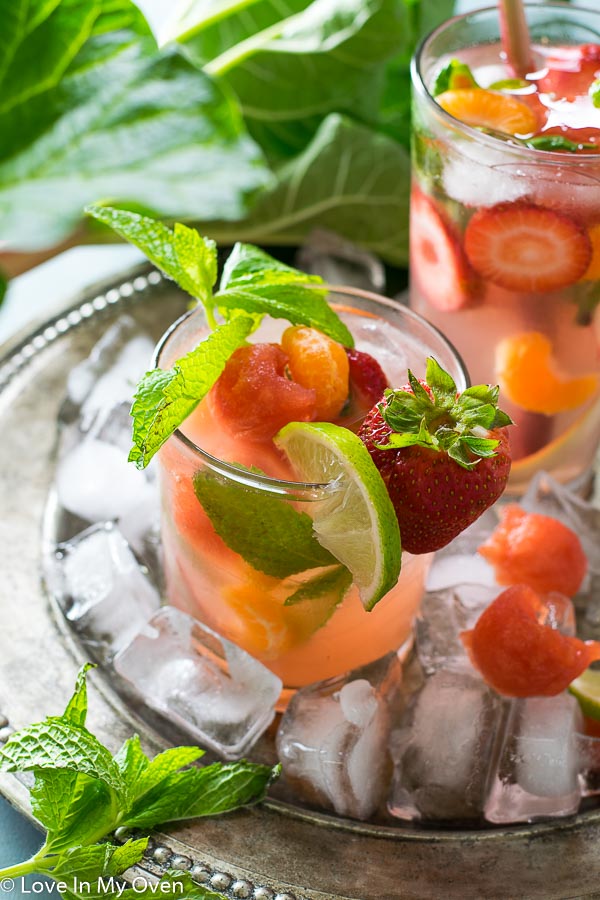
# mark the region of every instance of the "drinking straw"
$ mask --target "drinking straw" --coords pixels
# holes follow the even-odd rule
[[[499,0],[500,23],[502,44],[509,64],[515,76],[521,78],[535,70],[531,53],[529,33],[522,0]]]

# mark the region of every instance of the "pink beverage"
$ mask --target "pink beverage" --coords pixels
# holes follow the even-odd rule
[[[600,436],[599,348],[600,338],[600,84],[600,13],[554,4],[526,7],[536,71],[516,80],[505,59],[499,40],[499,9],[483,10],[447,21],[424,42],[413,64],[414,105],[413,186],[411,205],[411,305],[446,334],[462,354],[473,381],[500,383],[503,406],[518,426],[511,430],[513,461],[509,491],[520,493],[537,470],[546,469],[561,481],[586,485]]]
[[[296,483],[288,462],[271,441],[257,439],[249,432],[241,435],[226,418],[218,383],[160,452],[164,564],[169,602],[196,617],[261,660],[291,689],[364,665],[401,646],[410,636],[413,620],[420,603],[430,555],[404,555],[400,577],[396,586],[367,614],[353,585],[339,603],[335,588],[315,598],[291,604],[285,602],[315,575],[315,567],[283,577],[265,573],[252,559],[251,547],[236,551],[217,534],[216,516],[209,517],[211,489],[218,491],[231,512],[240,511],[239,533],[249,508],[255,510],[257,530],[282,503],[312,516],[319,504],[330,502],[332,484],[312,485]],[[376,358],[392,386],[405,383],[408,366],[422,378],[426,357],[434,355],[463,391],[467,383],[463,367],[445,338],[414,313],[386,299],[354,289],[332,289],[329,300],[353,334],[357,348]],[[177,322],[159,345],[157,365],[166,369],[209,334],[202,309],[197,309]],[[361,385],[351,382],[350,398],[334,421],[355,430],[372,404],[361,395]],[[286,325],[268,318],[252,337],[253,344],[280,341]],[[262,408],[246,410],[251,415],[271,414],[277,398],[257,388],[256,403]],[[278,537],[273,533],[272,556],[277,561]]]

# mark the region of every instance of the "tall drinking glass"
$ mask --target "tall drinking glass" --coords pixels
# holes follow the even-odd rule
[[[362,666],[399,647],[408,639],[421,598],[429,557],[404,554],[400,581],[371,612],[365,613],[354,585],[339,603],[339,587],[301,602],[286,603],[315,573],[314,567],[283,578],[267,574],[249,560],[252,554],[231,548],[218,534],[206,510],[207,489],[223,504],[247,519],[247,510],[254,510],[257,529],[263,528],[271,510],[284,503],[311,516],[322,503],[330,503],[337,485],[296,483],[286,459],[271,446],[259,445],[229,432],[215,410],[209,394],[159,452],[162,505],[162,533],[168,602],[194,616],[265,663],[291,689]],[[433,355],[453,377],[461,391],[469,384],[465,370],[450,344],[436,329],[412,311],[385,298],[357,289],[331,288],[328,299],[354,336],[357,348],[376,357],[394,387],[405,384],[407,366],[423,378],[426,358]],[[166,369],[209,334],[201,307],[183,316],[164,336],[157,349],[156,364]],[[266,319],[252,339],[256,341],[277,341],[286,325],[278,321]],[[277,536],[272,534],[271,557],[278,559]],[[360,423],[348,420],[344,424],[355,430]],[[267,474],[248,471],[252,466]]]
[[[435,85],[438,73],[452,58],[468,64],[479,85],[545,111],[547,135],[570,136],[575,144],[594,121],[600,137],[600,112],[587,97],[574,102],[568,86],[600,73],[600,11],[550,3],[525,6],[537,72],[530,75],[531,83],[506,82],[511,75],[502,52],[498,7],[488,8],[451,19],[426,38],[413,60],[413,185],[411,203],[411,306],[445,333],[464,357],[473,382],[500,383],[502,405],[517,423],[511,434],[514,461],[508,490],[519,494],[539,468],[549,471],[560,481],[585,486],[600,438],[599,360],[600,328],[600,143],[572,152],[538,148],[552,144],[527,145],[525,136],[504,137],[492,128],[473,127],[450,114],[433,95],[445,86]],[[557,242],[557,253],[537,253],[535,242],[549,237]],[[470,97],[456,90],[450,100],[481,102],[475,90]],[[503,239],[510,252],[502,259],[498,247]],[[587,81],[577,89],[587,96]],[[566,116],[568,124],[553,127]]]

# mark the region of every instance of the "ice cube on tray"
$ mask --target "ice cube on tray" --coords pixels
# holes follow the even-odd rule
[[[112,523],[103,523],[92,526],[57,548],[50,575],[53,589],[59,596],[68,620],[74,622],[87,640],[106,647],[108,656],[114,654],[126,644],[160,606],[159,594],[145,573],[119,529]]]
[[[189,733],[202,745],[208,747],[226,759],[235,760],[245,755],[269,726],[275,716],[275,705],[282,689],[281,680],[245,651],[220,636],[187,614],[172,607],[163,607],[114,659],[115,671],[130,684],[149,706]]]
[[[277,736],[278,755],[286,777],[304,800],[332,809],[340,815],[361,819],[369,818],[377,809],[384,799],[389,781],[390,765],[388,747],[391,708],[401,682],[401,669],[397,656],[392,653],[378,662],[340,677],[333,678],[301,689],[293,697],[282,719]]]

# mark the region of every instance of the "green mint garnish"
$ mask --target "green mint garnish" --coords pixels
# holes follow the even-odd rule
[[[600,79],[596,79],[590,86],[588,93],[592,100],[593,106],[600,109]]]
[[[282,579],[308,569],[331,565],[337,562],[331,553],[320,545],[313,533],[312,519],[305,513],[297,511],[286,499],[222,477],[208,470],[201,470],[194,475],[193,482],[196,496],[210,519],[215,530],[227,546],[238,554],[254,568],[270,576]]]
[[[561,135],[541,135],[536,137],[525,139],[521,142],[533,149],[552,151],[559,151],[576,152],[583,149],[592,150],[600,150],[600,146],[596,144],[588,142],[575,142]]]
[[[177,222],[172,229],[157,220],[124,210],[94,204],[86,208],[87,213],[111,228],[122,237],[143,251],[150,261],[196,300],[204,305],[208,316],[212,316],[214,306],[212,291],[217,279],[217,250],[214,241],[201,236],[197,231]]]
[[[171,821],[219,814],[261,801],[279,769],[244,762],[197,767],[193,765],[205,752],[195,746],[168,749],[151,760],[144,753],[137,735],[127,740],[114,756],[85,726],[87,708],[86,675],[89,665],[80,670],[73,696],[62,716],[54,716],[12,734],[0,752],[0,772],[30,771],[36,776],[31,795],[33,812],[48,832],[43,847],[28,861],[0,870],[0,878],[17,878],[33,872],[49,876],[68,887],[60,892],[66,898],[119,896],[126,899],[155,896],[183,896],[199,900],[222,900],[222,896],[194,883],[186,872],[168,871],[158,888],[117,890],[117,884],[109,881],[141,861],[149,840],[143,836],[119,846],[106,841],[117,827],[148,829]],[[91,890],[80,893],[80,882],[90,881]]]
[[[465,469],[473,468],[481,458],[494,456],[499,440],[485,437],[485,432],[512,424],[510,417],[497,407],[499,390],[497,386],[485,385],[472,386],[459,395],[454,381],[433,358],[428,358],[425,381],[429,388],[429,392],[409,370],[408,377],[411,390],[386,390],[384,402],[378,405],[382,416],[392,430],[386,444],[376,445],[382,449],[398,449],[416,445],[445,453]]]
[[[348,347],[354,347],[352,335],[326,301],[327,290],[320,277],[307,275],[274,259],[258,248],[247,244],[236,244],[224,268],[218,292],[213,292],[217,276],[217,252],[215,243],[182,224],[176,223],[173,229],[156,220],[127,211],[93,204],[87,208],[88,214],[114,229],[118,234],[142,250],[152,262],[204,307],[208,324],[214,330],[210,337],[167,372],[155,370],[146,374],[137,388],[132,409],[134,445],[128,459],[143,469],[160,447],[201,401],[222,372],[229,357],[259,324],[264,315],[316,328]],[[215,314],[217,307],[226,324],[218,326]]]
[[[282,318],[293,324],[303,324],[316,328],[347,347],[354,347],[354,340],[349,330],[326,302],[327,288],[311,287],[306,285],[323,285],[322,278],[304,274],[274,259],[258,248],[252,245],[237,243],[224,266],[219,289],[215,296],[215,301],[221,313],[226,317],[234,310],[243,310],[250,313],[268,314],[274,318]]]
[[[333,568],[314,576],[305,582],[285,600],[284,606],[294,606],[308,601],[312,602],[326,598],[328,602],[329,617],[341,602],[352,584],[352,576],[348,569],[341,564]]]
[[[531,88],[531,83],[524,79],[516,78],[508,78],[496,81],[489,85],[488,90],[503,91],[520,91],[526,88]]]
[[[449,90],[479,87],[468,65],[456,59],[452,59],[438,74],[432,86],[432,95],[435,97]]]
[[[256,326],[256,319],[245,315],[240,315],[216,329],[192,351],[180,360],[169,370],[154,369],[145,374],[137,387],[131,412],[133,420],[133,445],[128,458],[142,469],[183,421],[187,418],[208,392],[224,369],[231,354],[244,343]]]

